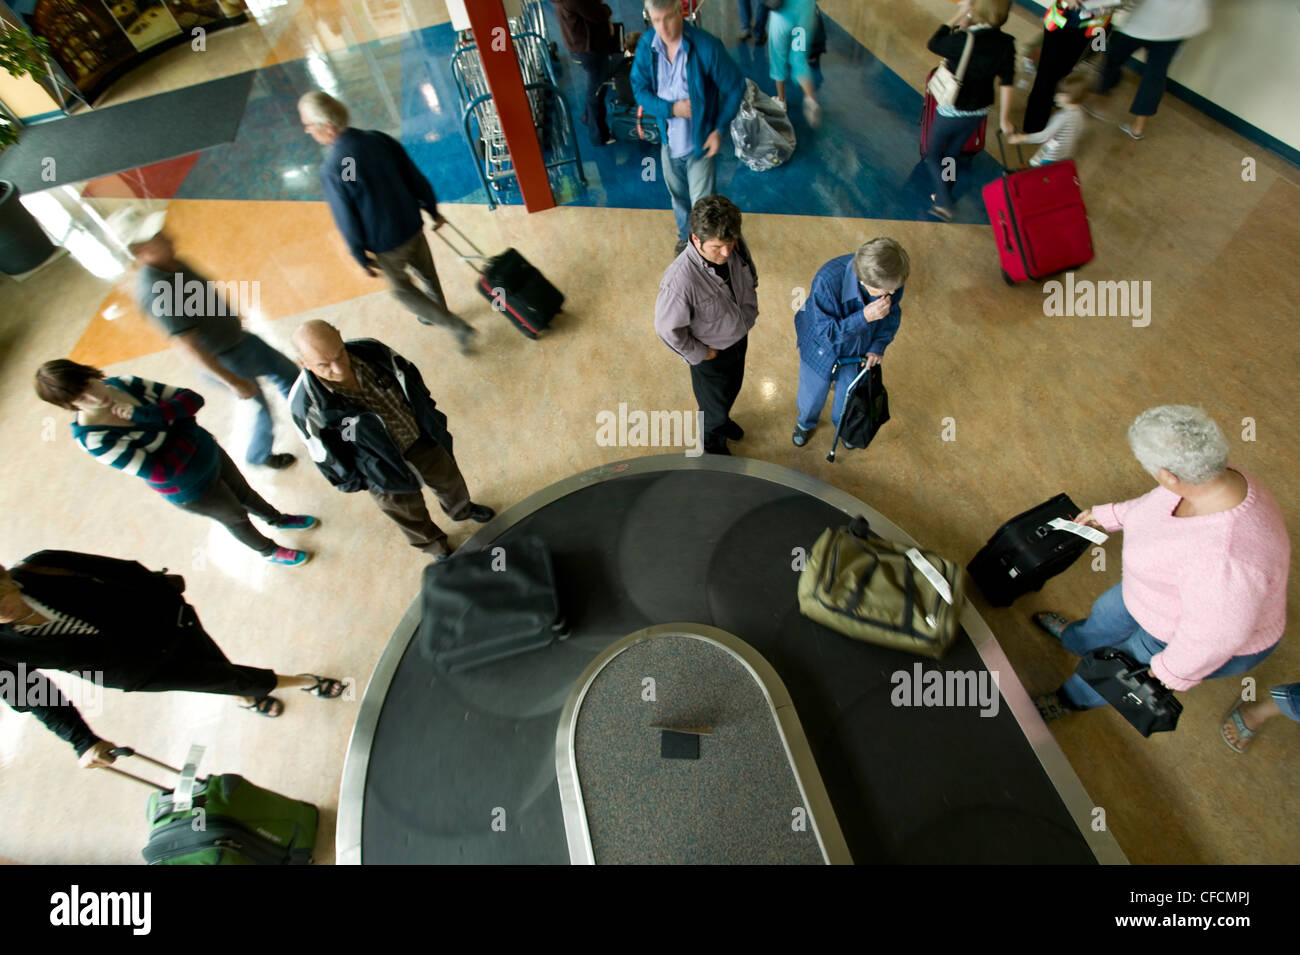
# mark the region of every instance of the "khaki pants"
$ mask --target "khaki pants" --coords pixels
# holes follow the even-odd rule
[[[423,231],[419,231],[410,239],[391,251],[373,254],[400,303],[414,313],[422,323],[446,328],[461,338],[473,331],[468,324],[448,310],[430,251]],[[426,291],[417,290],[408,273],[408,268],[416,273],[426,287]]]
[[[426,437],[422,436],[403,454],[434,493],[444,511],[453,521],[466,519],[472,506],[469,492],[455,461],[445,450]],[[387,494],[371,490],[371,495],[382,512],[400,526],[410,544],[434,556],[451,552],[446,534],[433,522],[426,507],[422,492]]]

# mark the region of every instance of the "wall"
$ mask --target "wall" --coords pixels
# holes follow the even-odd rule
[[[1300,0],[1217,0],[1213,5],[1211,31],[1187,41],[1174,61],[1169,78],[1293,148],[1300,148]],[[1047,5],[1039,0],[1021,0],[1025,6],[1044,10]]]

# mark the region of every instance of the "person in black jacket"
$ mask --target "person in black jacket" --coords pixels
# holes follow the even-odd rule
[[[925,161],[932,177],[935,190],[930,214],[944,221],[952,219],[952,202],[950,183],[955,177],[955,161],[963,145],[978,128],[994,104],[994,79],[1001,83],[1000,128],[1005,135],[1015,131],[1010,116],[1016,54],[1014,38],[999,29],[1008,17],[1010,0],[962,0],[953,19],[939,27],[928,43],[929,50],[945,57],[948,69],[956,74],[968,37],[972,45],[971,54],[959,93],[953,106],[938,106],[931,130]]]
[[[346,689],[342,681],[308,674],[286,677],[269,670],[232,664],[201,625],[195,611],[182,597],[183,578],[148,570],[137,562],[67,551],[45,550],[30,556],[7,572],[0,566],[0,668],[11,676],[0,677],[0,690],[8,690],[25,681],[12,676],[47,668],[93,675],[96,682],[128,691],[159,692],[178,690],[240,696],[242,705],[270,718],[281,714],[284,704],[270,694],[277,689],[299,688],[322,698],[337,698]],[[21,711],[32,710],[54,731],[80,748],[87,739],[74,720],[53,716],[24,703],[24,694],[2,693],[8,704]]]
[[[487,523],[495,514],[494,509],[473,503],[455,459],[446,417],[438,410],[417,368],[384,344],[370,338],[345,342],[333,325],[314,319],[297,328],[292,337],[303,370],[290,394],[291,414],[314,462],[333,486],[346,493],[367,489],[382,512],[400,526],[411,545],[441,560],[453,551],[446,535],[431,519],[423,499],[421,480],[433,489],[444,512],[453,519]]]
[[[587,77],[584,106],[581,121],[588,126],[592,144],[597,147],[615,142],[607,124],[604,90],[604,84],[608,76],[611,55],[617,51],[611,8],[600,0],[552,0],[566,48],[582,67]]]
[[[334,220],[353,257],[368,276],[382,272],[399,302],[423,324],[445,328],[455,336],[463,354],[473,354],[475,329],[449,310],[423,229],[422,213],[428,213],[435,231],[446,222],[439,212],[433,187],[398,141],[379,130],[361,130],[350,126],[347,106],[322,91],[312,91],[299,98],[298,107],[303,129],[319,144],[328,148],[319,169],[320,181]],[[410,278],[411,271],[419,278],[425,289],[418,289]]]

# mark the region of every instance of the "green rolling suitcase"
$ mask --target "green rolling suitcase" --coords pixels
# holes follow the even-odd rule
[[[145,812],[151,831],[142,855],[148,865],[304,865],[312,862],[320,813],[315,805],[292,799],[256,785],[236,774],[214,775],[200,780],[193,776],[198,757],[192,755],[183,771],[123,747],[111,751],[115,757],[137,756],[180,776],[175,790],[160,790],[150,781],[112,766],[108,769],[146,784],[152,789]]]

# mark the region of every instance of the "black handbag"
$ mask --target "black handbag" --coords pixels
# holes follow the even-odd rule
[[[827,461],[834,463],[837,444],[842,440],[856,448],[866,448],[883,424],[889,421],[888,395],[883,382],[883,371],[880,363],[867,370],[864,357],[859,367],[859,373],[849,386],[844,406]],[[831,378],[834,383],[839,368],[846,362],[836,361],[832,369]]]
[[[1102,647],[1088,652],[1082,657],[1075,673],[1104,698],[1146,738],[1155,732],[1174,731],[1183,708],[1172,691],[1151,675],[1147,664],[1140,664],[1128,654],[1111,647]]]

